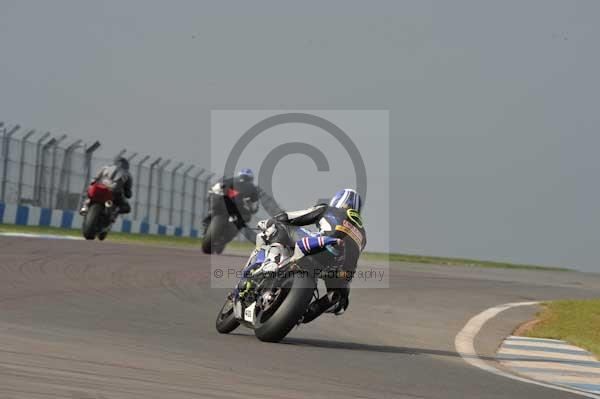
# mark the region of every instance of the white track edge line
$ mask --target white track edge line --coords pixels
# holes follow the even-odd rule
[[[14,232],[0,232],[0,236],[8,237],[25,238],[49,239],[72,240],[83,240],[83,237],[80,237],[72,235],[64,235],[52,234],[36,233]]]
[[[474,346],[474,339],[486,322],[493,318],[498,314],[506,310],[516,307],[538,305],[540,302],[516,302],[496,306],[488,309],[478,314],[470,319],[459,333],[455,336],[455,348],[464,361],[472,366],[503,377],[552,389],[568,392],[589,398],[600,399],[600,395],[579,390],[567,388],[562,386],[546,383],[526,378],[505,372],[489,364],[479,357],[476,352]]]

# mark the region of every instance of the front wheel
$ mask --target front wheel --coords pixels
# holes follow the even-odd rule
[[[296,326],[306,311],[312,299],[314,291],[316,287],[316,280],[305,273],[294,273],[273,290],[262,294],[262,298],[268,298],[268,301],[263,301],[260,308],[255,317],[255,335],[259,340],[267,342],[279,342]]]
[[[83,221],[82,228],[82,232],[85,239],[89,240],[93,240],[96,235],[100,221],[101,214],[103,210],[103,205],[96,203],[91,204],[87,212]]]
[[[233,303],[232,299],[229,296],[221,309],[217,317],[216,324],[216,328],[218,332],[223,334],[227,334],[231,332],[237,328],[240,324],[235,318]]]

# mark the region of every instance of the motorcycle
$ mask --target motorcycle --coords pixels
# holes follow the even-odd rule
[[[223,183],[217,183],[208,191],[208,203],[210,219],[205,222],[205,228],[202,241],[202,250],[205,254],[222,253],[226,245],[235,238],[241,227],[245,225],[251,218],[256,206],[251,203],[250,197],[243,197],[235,188],[229,188],[225,193]],[[238,210],[238,214],[230,214],[226,201],[234,205]]]
[[[312,302],[320,299],[317,281],[338,270],[336,267],[319,265],[312,257],[303,255],[297,248],[279,244],[273,245],[261,244],[258,236],[256,246],[242,270],[242,278],[229,294],[217,317],[216,328],[219,333],[228,334],[241,325],[254,330],[254,334],[259,340],[267,342],[279,342],[296,326],[302,323]],[[317,244],[331,251],[344,244],[339,239],[322,236]],[[279,263],[275,272],[262,272],[263,265],[279,259],[285,259]]]
[[[92,240],[97,236],[100,241],[104,240],[111,228],[118,213],[118,208],[114,203],[112,190],[106,185],[98,182],[94,182],[87,188],[88,208],[84,215],[82,226],[82,232],[85,239]]]

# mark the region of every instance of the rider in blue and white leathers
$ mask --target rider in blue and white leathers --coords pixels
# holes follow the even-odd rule
[[[259,221],[258,227],[262,232],[257,239],[269,243],[276,243],[281,242],[284,246],[295,245],[291,241],[287,232],[287,226],[299,226],[316,225],[320,234],[304,237],[296,242],[293,257],[301,261],[303,257],[310,256],[312,262],[330,267],[335,266],[339,272],[335,275],[324,279],[328,293],[317,301],[313,302],[303,319],[303,323],[308,323],[326,311],[341,315],[347,308],[349,304],[349,285],[357,266],[358,259],[366,244],[366,233],[361,216],[361,199],[358,193],[352,189],[342,189],[331,200],[329,204],[320,204],[304,210],[289,212],[282,212],[271,219]],[[271,272],[277,270],[278,261],[268,261],[261,267],[262,271]]]

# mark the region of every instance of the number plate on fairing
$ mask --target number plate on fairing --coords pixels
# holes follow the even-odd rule
[[[246,320],[248,322],[253,323],[254,321],[254,311],[256,304],[256,302],[253,303],[245,309],[244,314],[244,320]]]

